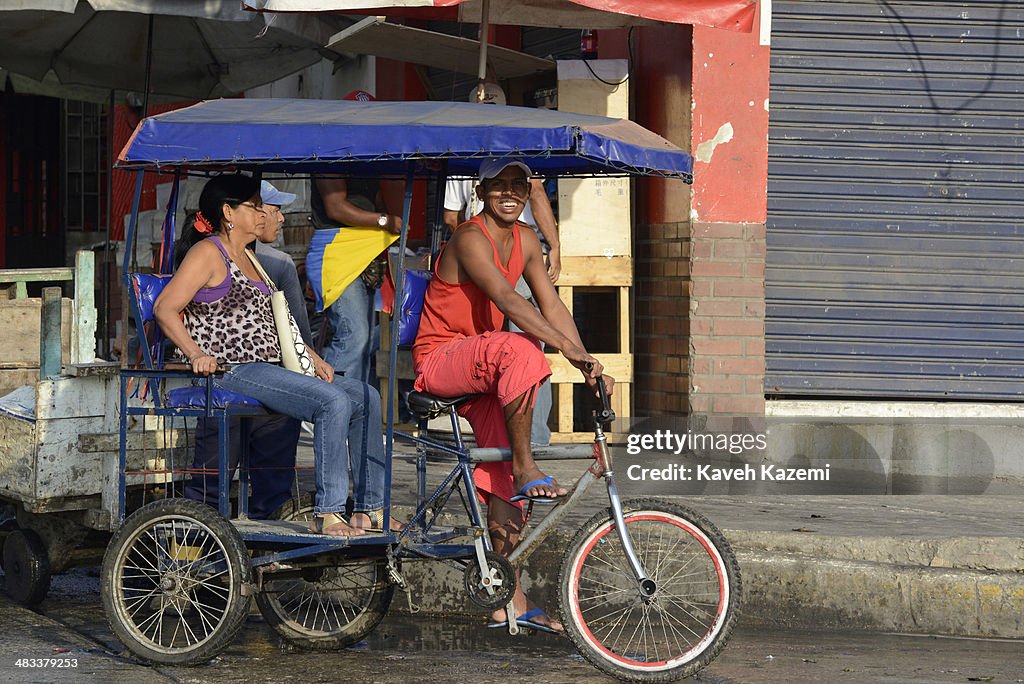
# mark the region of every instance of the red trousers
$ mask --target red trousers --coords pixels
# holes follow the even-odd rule
[[[445,397],[453,397],[468,394],[483,395],[459,407],[459,413],[472,425],[477,447],[506,448],[510,446],[503,409],[524,394],[528,394],[528,406],[532,408],[537,387],[552,373],[537,340],[528,334],[497,331],[470,337],[456,338],[432,350],[421,362],[414,389]],[[486,503],[487,495],[494,495],[506,501],[514,494],[511,462],[481,463],[475,469],[474,480]],[[511,504],[522,508],[522,503]]]

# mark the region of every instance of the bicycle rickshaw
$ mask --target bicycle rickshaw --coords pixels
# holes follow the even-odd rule
[[[403,586],[402,564],[427,558],[461,568],[468,597],[483,609],[509,608],[509,632],[519,632],[511,602],[516,569],[598,479],[607,485],[609,506],[583,525],[565,554],[559,582],[559,603],[566,634],[591,663],[619,679],[664,682],[691,675],[706,665],[724,648],[737,615],[740,592],[739,566],[722,534],[700,514],[678,503],[649,499],[619,500],[604,427],[614,418],[606,399],[595,415],[595,443],[539,450],[535,458],[584,458],[585,472],[508,559],[492,551],[470,471],[476,462],[511,459],[506,450],[466,448],[460,434],[455,409],[471,397],[450,398],[413,393],[407,402],[420,423],[416,435],[396,431],[394,402],[389,402],[386,434],[387,472],[384,520],[391,514],[391,461],[396,440],[415,445],[418,499],[414,515],[402,531],[338,538],[310,534],[301,521],[311,508],[298,500],[276,521],[253,521],[247,515],[248,476],[244,458],[239,468],[238,515],[232,519],[225,432],[222,438],[218,509],[174,496],[173,484],[126,517],[124,438],[128,421],[204,416],[221,420],[224,432],[230,417],[263,414],[262,406],[219,396],[208,378],[201,387],[188,372],[160,367],[159,346],[144,338],[145,369],[121,371],[121,494],[115,519],[122,522],[108,547],[102,570],[102,598],[113,630],[133,654],[156,663],[200,663],[222,651],[239,630],[253,595],[269,624],[288,642],[324,650],[349,646],[371,631],[384,616],[396,586]],[[414,178],[474,175],[482,158],[523,157],[538,174],[551,176],[650,175],[691,180],[692,160],[686,153],[632,122],[542,110],[455,103],[406,103],[236,99],[211,101],[143,120],[120,155],[117,167],[137,172],[135,210],[127,238],[131,250],[144,172],[204,175],[236,169],[275,178],[309,174],[371,175],[406,179],[403,230],[398,242],[397,274],[403,274]],[[159,277],[129,274],[127,257],[124,276],[139,329],[147,330],[147,288],[159,288]],[[426,431],[428,418],[450,415],[455,444],[434,439]],[[392,318],[388,396],[395,396],[399,317]],[[427,464],[444,464],[440,485],[427,488]],[[151,384],[145,399],[129,395],[132,382]],[[453,525],[440,514],[460,510],[465,523]],[[173,240],[174,220],[165,221],[165,248]],[[403,301],[404,278],[398,277],[396,302]]]

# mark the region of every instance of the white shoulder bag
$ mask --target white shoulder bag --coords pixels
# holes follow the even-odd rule
[[[290,370],[312,376],[316,375],[313,360],[302,338],[295,320],[290,311],[283,291],[279,289],[269,277],[254,253],[247,249],[246,253],[261,277],[271,290],[271,303],[274,321],[280,344],[282,366]]]

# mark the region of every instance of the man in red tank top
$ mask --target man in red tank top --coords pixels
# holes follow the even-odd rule
[[[508,556],[518,542],[523,525],[522,500],[550,501],[566,494],[566,490],[539,469],[531,453],[530,436],[534,397],[538,387],[551,373],[537,340],[559,351],[571,364],[580,370],[591,388],[603,371],[602,365],[585,350],[573,319],[550,281],[538,238],[530,227],[517,221],[530,195],[530,168],[520,160],[486,160],[481,166],[476,192],[485,205],[482,212],[457,228],[440,257],[427,292],[413,355],[417,374],[416,389],[443,396],[482,395],[459,408],[472,426],[478,447],[511,447],[513,462],[480,464],[473,477],[488,506],[488,525],[495,550]],[[518,616],[531,615],[532,623],[560,630],[558,623],[531,605],[519,589],[514,600]],[[521,274],[530,287],[539,310],[514,290]],[[524,333],[504,332],[506,319],[515,323]],[[611,393],[615,381],[605,374],[606,387]],[[496,621],[504,620],[503,608],[492,615]]]

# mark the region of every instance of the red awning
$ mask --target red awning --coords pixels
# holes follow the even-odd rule
[[[490,0],[490,22],[494,24],[572,28],[613,28],[655,22],[697,25],[746,32],[753,29],[757,0]],[[426,18],[425,9],[439,13],[431,18],[476,22],[480,19],[480,0],[242,0],[251,9],[280,12],[336,12],[385,14],[392,17],[411,16]],[[451,8],[450,12],[444,12],[442,8]]]

